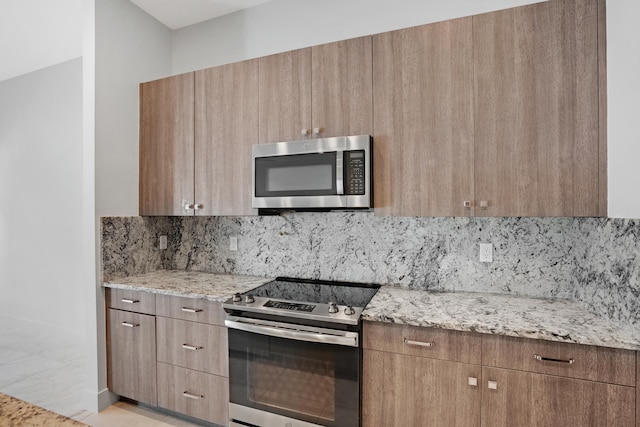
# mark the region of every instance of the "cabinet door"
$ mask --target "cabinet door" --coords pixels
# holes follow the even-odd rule
[[[473,17],[475,88],[475,123],[476,201],[486,201],[489,206],[475,211],[476,216],[594,216],[602,214],[599,210],[599,165],[607,160],[599,158],[598,9],[596,0],[556,0],[480,15]]]
[[[248,215],[253,213],[251,206],[251,146],[258,143],[258,60],[251,60],[212,68],[196,72],[195,190],[195,201],[199,208],[195,212],[200,215]]]
[[[109,309],[108,334],[108,389],[117,394],[141,402],[153,405],[157,403],[156,361],[155,316]]]
[[[259,58],[259,143],[299,140],[302,139],[301,129],[310,130],[311,124],[311,49],[307,48]]]
[[[185,74],[140,84],[139,193],[139,215],[193,215],[193,210],[184,207],[194,203],[194,73]]]
[[[473,212],[463,207],[464,201],[472,201],[474,196],[473,137],[474,126],[473,113],[473,76],[472,21],[470,17],[380,34],[373,37],[374,127],[374,200],[377,214],[408,216],[464,216]]]
[[[552,427],[563,426],[598,427],[631,427],[635,425],[635,388],[524,372],[492,368],[483,368],[482,375],[482,425],[491,427],[510,426]],[[495,388],[489,389],[489,381],[493,382]]]
[[[312,128],[319,128],[321,137],[328,137],[350,135],[369,135],[373,134],[372,40],[371,36],[358,38],[312,47]]]
[[[480,426],[481,392],[478,386],[469,385],[470,377],[479,380],[480,366],[370,350],[365,350],[363,362],[363,427],[392,426],[414,427],[445,426]]]

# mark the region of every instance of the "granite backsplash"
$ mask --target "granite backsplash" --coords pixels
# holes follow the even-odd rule
[[[500,293],[549,298],[565,298],[577,301],[593,312],[621,322],[640,326],[640,220],[596,218],[465,218],[377,217],[369,212],[333,212],[329,213],[293,213],[279,216],[214,217],[102,217],[102,266],[104,279],[144,273],[160,269],[179,269],[262,276],[285,276],[379,283],[414,289]],[[494,263],[478,262],[478,245],[481,241],[494,244]],[[159,235],[168,235],[169,248],[165,250],[158,249]],[[238,251],[229,251],[229,236],[238,236]]]

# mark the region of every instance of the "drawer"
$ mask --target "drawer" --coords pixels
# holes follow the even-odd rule
[[[155,314],[156,308],[156,294],[145,292],[110,288],[106,288],[106,299],[108,307],[122,310],[148,314]]]
[[[158,383],[158,406],[173,411],[220,425],[228,425],[228,405],[229,399],[227,378],[170,365],[158,363],[157,369]]]
[[[530,339],[487,335],[482,338],[482,345],[483,365],[545,374],[580,379],[630,386],[635,386],[635,376],[636,356],[634,351]]]
[[[180,297],[161,295],[156,295],[156,315],[167,317],[223,326],[224,326],[224,311],[220,302],[215,302],[202,299]]]
[[[227,329],[223,327],[157,316],[156,320],[157,330],[157,361],[221,376],[228,376],[228,358]]]
[[[442,329],[391,324],[376,322],[364,322],[363,337],[363,347],[375,350],[453,361],[480,365],[481,361],[481,335],[468,332],[453,331]]]

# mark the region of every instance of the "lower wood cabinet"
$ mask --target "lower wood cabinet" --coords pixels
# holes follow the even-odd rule
[[[363,383],[363,426],[449,426],[453,427],[480,426],[481,392],[479,387],[481,366],[468,364],[365,349],[363,359],[363,369],[365,373]]]
[[[454,332],[450,331],[371,322],[365,322],[363,338],[363,427],[383,426],[426,427],[432,426],[535,427],[629,427],[636,426],[636,388],[636,371],[640,364],[635,351],[536,340]]]
[[[228,425],[228,404],[229,400],[228,389],[228,378],[166,364],[158,363],[157,373],[158,383],[158,406],[164,408],[193,417],[221,425]]]
[[[562,426],[598,427],[633,427],[635,423],[635,387],[630,387],[512,370],[483,367],[482,425],[494,427],[521,426],[553,427]]]
[[[156,368],[156,349],[155,316],[112,309],[108,309],[108,387],[112,392],[147,404],[156,405],[157,401]]]

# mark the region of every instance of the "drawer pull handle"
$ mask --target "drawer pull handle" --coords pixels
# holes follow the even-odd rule
[[[193,313],[198,313],[204,311],[201,309],[195,309],[186,307],[182,307],[181,310],[182,312]]]
[[[183,349],[195,351],[203,349],[203,347],[201,346],[194,346],[186,344],[183,344],[182,347]]]
[[[189,391],[184,391],[183,394],[183,396],[188,398],[197,400],[202,399],[205,397],[202,395],[198,395],[187,392]]]
[[[425,347],[433,347],[435,346],[435,342],[429,342],[415,341],[404,338],[404,344],[411,345],[413,345]]]
[[[575,359],[572,358],[567,360],[561,359],[549,358],[541,356],[534,354],[533,356],[535,360],[546,362],[553,362],[565,364],[570,364],[570,365],[575,363]]]
[[[128,322],[121,322],[121,325],[125,327],[127,327],[134,328],[139,326],[139,324],[132,323]]]
[[[121,301],[122,303],[133,304],[138,303],[141,301],[137,300],[122,298]]]

